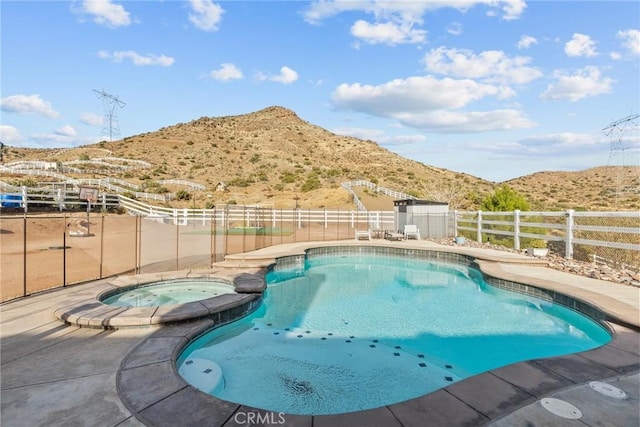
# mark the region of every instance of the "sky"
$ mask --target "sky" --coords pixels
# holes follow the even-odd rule
[[[293,110],[301,119],[335,133],[373,141],[402,156],[430,165],[499,182],[540,171],[575,171],[603,165],[640,165],[640,1],[539,1],[509,0],[375,1],[117,1],[113,0],[61,1],[1,1],[0,140],[9,146],[51,148],[70,147],[141,134],[202,118],[247,114],[276,104]],[[110,128],[104,118],[111,110],[115,119]]]

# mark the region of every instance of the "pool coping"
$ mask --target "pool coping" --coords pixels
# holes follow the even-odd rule
[[[269,420],[276,424],[284,418],[286,425],[331,426],[371,425],[424,426],[426,416],[433,425],[481,425],[497,419],[535,401],[546,394],[590,381],[608,379],[640,371],[640,350],[638,346],[638,325],[618,325],[620,316],[609,312],[588,299],[571,297],[603,313],[601,320],[612,332],[613,338],[608,344],[593,350],[562,356],[519,362],[470,377],[428,394],[407,401],[368,410],[334,415],[306,416],[278,413],[221,400],[200,391],[185,382],[177,372],[176,359],[189,342],[215,326],[215,321],[207,319],[160,329],[134,348],[123,360],[117,374],[116,387],[122,401],[135,417],[150,426],[163,424],[225,426],[241,424],[239,418],[251,414],[258,419]],[[514,283],[523,278],[495,267],[499,261],[493,257],[474,257],[483,274],[494,279]],[[259,256],[251,258],[244,256],[239,263],[258,265],[261,261]],[[298,248],[280,256],[262,258],[263,263],[281,256],[305,254]],[[558,296],[566,295],[558,289],[544,289]],[[446,251],[421,247],[422,250],[461,253],[454,250]],[[538,284],[527,278],[527,286],[538,288]],[[484,391],[488,386],[492,391],[490,396]],[[345,246],[336,243],[327,246]],[[230,258],[229,263],[239,262]],[[305,245],[316,248],[321,245]]]
[[[217,323],[230,320],[225,317],[234,310],[234,315],[255,310],[260,304],[262,293],[266,287],[263,268],[244,269],[226,268],[213,268],[215,269],[189,270],[142,274],[134,276],[118,276],[103,283],[90,290],[82,291],[77,293],[63,304],[54,309],[54,316],[65,324],[79,327],[103,329],[107,330],[168,325],[180,322],[211,318],[215,319]],[[155,282],[197,278],[214,279],[233,285],[236,293],[222,295],[178,305],[143,307],[123,307],[104,304],[101,299],[104,295],[141,286]]]

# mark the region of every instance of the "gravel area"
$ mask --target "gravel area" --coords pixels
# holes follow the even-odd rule
[[[627,269],[623,270],[604,265],[564,258],[550,250],[548,254],[545,258],[548,262],[550,268],[570,273],[601,280],[608,281],[625,285],[640,287],[640,270],[631,271]],[[447,238],[443,239],[427,239],[439,244],[453,246],[461,246],[490,249],[515,253],[525,254],[525,250],[517,250],[489,243],[482,243],[468,239],[462,244],[457,244],[453,238]]]

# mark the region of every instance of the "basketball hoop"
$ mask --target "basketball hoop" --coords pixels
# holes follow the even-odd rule
[[[90,236],[90,220],[89,216],[92,204],[93,204],[97,201],[99,189],[95,187],[91,187],[81,186],[79,188],[79,200],[87,202],[87,236]]]
[[[82,201],[88,201],[89,203],[93,203],[97,200],[99,191],[98,188],[92,187],[81,186],[80,188],[79,186],[79,199]]]

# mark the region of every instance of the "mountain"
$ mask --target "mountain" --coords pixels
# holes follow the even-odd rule
[[[188,203],[201,207],[215,203],[264,204],[280,208],[293,208],[296,204],[303,208],[329,208],[352,209],[353,204],[348,193],[340,187],[340,182],[364,179],[395,190],[432,200],[452,201],[457,209],[477,209],[482,197],[498,184],[471,175],[434,167],[399,156],[371,141],[337,135],[303,120],[289,109],[273,106],[250,114],[222,117],[205,117],[118,140],[66,149],[32,149],[6,147],[4,163],[22,160],[39,160],[55,162],[110,156],[148,161],[152,168],[120,173],[113,176],[143,185],[150,190],[158,190],[157,180],[176,178],[194,181],[205,185],[208,189],[196,193],[196,200]],[[570,206],[607,210],[613,208],[615,200],[610,197],[613,183],[610,177],[618,174],[606,167],[580,172],[544,172],[506,182],[531,200],[536,209],[552,210]],[[382,203],[383,197],[361,189],[362,197]],[[634,197],[623,199],[630,209],[639,206],[637,191]],[[216,191],[216,186],[221,182],[227,185],[227,192]],[[638,173],[632,167],[627,174],[637,181]],[[177,189],[167,185],[163,191]]]

